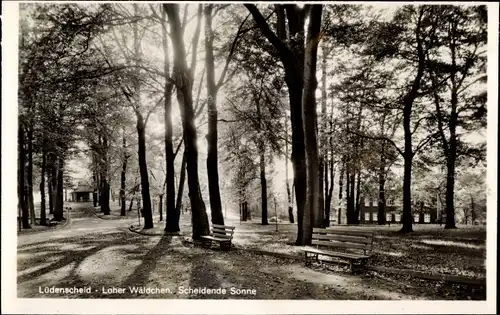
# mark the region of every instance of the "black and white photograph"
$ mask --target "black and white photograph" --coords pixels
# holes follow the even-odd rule
[[[2,279],[2,308],[12,313],[248,313],[495,313],[496,306],[498,51],[498,3],[235,2],[13,1],[2,6]]]

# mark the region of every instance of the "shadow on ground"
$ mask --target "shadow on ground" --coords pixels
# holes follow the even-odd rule
[[[414,280],[389,278],[382,275],[353,276],[342,271],[329,271],[319,267],[305,268],[303,262],[269,255],[261,255],[245,250],[245,244],[253,246],[259,244],[263,247],[292,240],[287,233],[264,232],[269,227],[257,228],[242,225],[235,237],[236,250],[222,251],[197,247],[184,243],[181,236],[145,236],[130,232],[126,226],[111,226],[109,220],[96,220],[91,230],[82,232],[77,236],[70,234],[57,234],[53,237],[40,236],[36,241],[18,246],[18,298],[156,298],[169,299],[182,298],[205,299],[319,299],[342,300],[399,299],[457,299],[456,289],[441,286],[429,291],[429,283]],[[50,287],[65,288],[90,288],[90,292],[74,294],[51,294],[42,292]],[[451,246],[447,243],[425,242],[422,238],[419,244],[431,250],[437,246]],[[226,294],[207,292],[197,294],[194,290],[211,289],[226,289]],[[462,292],[460,298],[477,298],[473,292]],[[389,255],[397,262],[399,254]],[[477,250],[473,246],[466,250]],[[463,245],[450,244],[459,248]],[[288,230],[292,233],[293,225]],[[82,220],[86,214],[81,214]]]

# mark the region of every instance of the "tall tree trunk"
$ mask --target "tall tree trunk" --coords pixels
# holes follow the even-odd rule
[[[209,4],[205,6],[204,14],[205,16],[205,51],[206,55],[205,59],[207,84],[207,93],[208,97],[207,101],[208,117],[208,132],[206,137],[208,146],[207,151],[207,170],[212,224],[224,224],[219,184],[218,163],[218,134],[217,119],[218,115],[217,110],[217,88],[215,80],[213,45],[214,35],[212,29],[212,9],[213,5]]]
[[[288,210],[289,220],[290,223],[294,223],[294,219],[292,201],[291,191],[289,182],[288,167],[289,152],[288,147],[288,117],[285,117],[285,177],[286,181],[287,199],[287,206]]]
[[[121,211],[120,215],[122,216],[126,216],[126,175],[128,159],[129,158],[128,153],[124,150],[126,150],[126,141],[125,134],[123,134],[123,138],[122,147],[123,151],[122,160],[122,166],[120,182],[120,193],[121,207]]]
[[[56,159],[57,166],[57,170],[55,195],[54,202],[55,200],[54,209],[54,216],[53,220],[59,222],[64,219],[64,212],[63,214],[64,206],[63,191],[64,187],[63,174],[64,161],[62,155],[59,155]]]
[[[459,88],[457,83],[455,73],[451,77],[451,110],[448,122],[448,127],[450,135],[447,158],[447,169],[446,192],[446,218],[445,229],[456,229],[455,216],[454,196],[455,176],[455,167],[457,155],[457,146],[458,138],[456,131],[458,120],[457,105],[458,107],[458,90]],[[452,64],[453,69],[457,69],[456,60],[456,44],[454,39],[451,44]]]
[[[144,120],[141,114],[137,110],[136,112],[137,121],[138,143],[139,166],[141,181],[141,192],[143,205],[144,223],[144,229],[148,229],[153,228],[153,221],[151,204],[150,191],[148,172],[146,158],[145,130]]]
[[[25,140],[24,129],[24,125],[19,118],[18,137],[18,158],[19,162],[18,169],[18,202],[21,214],[22,226],[23,229],[27,229],[31,228],[29,220],[29,209],[27,203],[27,199],[25,187],[25,169],[26,165],[25,160],[26,154],[24,144]]]
[[[192,94],[193,74],[188,70],[185,59],[186,51],[182,37],[178,4],[163,4],[165,10],[168,16],[168,20],[171,27],[171,34],[174,50],[174,69],[177,92],[177,96],[181,114],[185,144],[185,150],[187,157],[187,175],[192,217],[192,238],[197,241],[201,236],[209,234],[209,225],[205,205],[200,192],[198,172],[198,158],[197,139]],[[201,3],[198,10],[198,25],[196,33],[199,29],[199,25],[201,18]],[[191,70],[195,70],[193,64]],[[196,51],[195,46],[192,51]]]
[[[330,204],[328,200],[329,183],[328,172],[328,162],[327,135],[326,137],[327,129],[327,115],[326,111],[327,95],[326,81],[327,71],[327,63],[328,51],[325,44],[322,49],[321,76],[321,129],[318,131],[320,139],[319,158],[319,167],[320,171],[319,176],[320,189],[321,193],[320,200],[320,205],[323,206],[325,218],[323,225],[326,227],[330,226]]]
[[[347,207],[346,214],[347,224],[355,224],[354,220],[355,202],[355,175],[353,171],[353,170],[348,168],[346,173],[347,173],[346,195],[347,203]]]
[[[360,205],[361,193],[361,189],[360,185],[361,181],[361,173],[359,170],[357,174],[356,191],[356,205],[354,215],[354,222],[355,224],[359,224],[359,219],[361,204]]]
[[[338,224],[341,224],[342,212],[341,214],[342,206],[341,206],[343,195],[343,182],[345,170],[345,166],[344,162],[342,162],[341,171],[339,178],[339,200],[338,217]]]
[[[43,225],[47,225],[46,216],[46,205],[45,184],[46,162],[46,152],[44,148],[42,148],[42,156],[41,175],[40,188],[41,200],[40,221],[40,225],[45,226]]]
[[[133,203],[134,199],[133,197],[130,199],[129,210],[128,209],[129,212],[132,211]]]
[[[52,177],[53,162],[51,156],[51,154],[48,154],[48,158],[49,162],[46,172],[47,172],[47,185],[48,189],[49,207],[49,214],[53,214],[54,212],[53,186],[52,183],[53,182]]]
[[[262,225],[268,225],[268,205],[267,190],[267,186],[265,162],[265,153],[264,144],[262,140],[259,146],[260,148],[259,158],[260,158],[260,174],[261,196],[261,202],[262,212],[261,221]]]
[[[403,190],[403,206],[402,225],[401,232],[408,233],[413,231],[412,224],[413,222],[411,204],[411,188],[412,166],[413,153],[412,148],[411,125],[411,106],[405,104],[403,123],[404,127],[404,141],[405,145],[404,160],[404,167]]]
[[[186,171],[187,157],[185,152],[184,152],[181,164],[180,175],[179,181],[178,188],[176,203],[176,212],[179,217],[180,215],[182,204],[183,195],[185,183]]]
[[[164,98],[165,140],[166,166],[166,218],[165,231],[174,233],[180,231],[179,222],[180,218],[179,211],[177,211],[175,199],[175,178],[174,157],[172,134],[172,104],[173,84],[170,72],[170,66],[169,49],[167,31],[167,27],[166,14],[165,10],[162,10],[162,38],[164,57],[164,71],[165,75]]]
[[[102,139],[101,156],[102,161],[101,186],[101,194],[102,198],[101,205],[101,211],[106,215],[110,215],[110,187],[108,181],[108,146],[107,131],[105,131]]]
[[[303,219],[306,196],[306,170],[304,137],[305,137],[302,118],[302,98],[304,67],[304,33],[305,15],[302,9],[295,5],[285,6],[279,6],[278,23],[279,27],[278,38],[272,31],[264,18],[255,5],[251,4],[245,4],[246,8],[249,10],[258,26],[269,41],[280,52],[280,58],[285,70],[285,79],[289,93],[291,128],[292,126],[292,151],[291,158],[294,170],[294,184],[297,209],[297,216],[298,230],[297,234],[296,245],[303,245],[304,238],[303,231]],[[288,37],[285,29],[285,9],[288,20]],[[310,238],[306,235],[306,239]]]
[[[52,156],[51,179],[51,189],[53,205],[53,213],[51,214],[55,214],[56,203],[57,185],[58,164],[57,166],[58,161],[57,156],[53,151]]]
[[[163,221],[163,196],[165,195],[161,194],[159,196],[159,213],[160,217],[159,220],[162,221]]]
[[[381,157],[381,164],[379,170],[379,182],[378,215],[378,224],[383,226],[386,222],[386,217],[385,208],[386,204],[385,191],[385,161],[384,157]]]
[[[324,205],[320,203],[320,196],[324,193],[320,190],[319,179],[320,170],[319,167],[319,160],[317,136],[317,116],[316,99],[315,95],[317,86],[316,72],[317,52],[321,23],[322,5],[312,5],[311,9],[305,53],[304,66],[304,90],[302,102],[303,104],[303,119],[305,138],[305,146],[307,166],[307,193],[306,204],[304,212],[303,233],[303,245],[310,245],[312,237],[312,227],[322,227],[324,223]]]
[[[328,179],[328,175],[330,178],[329,180],[330,184],[328,185],[328,191],[326,191],[325,210],[325,227],[329,227],[331,225],[330,224],[331,203],[332,199],[334,186],[335,173],[333,161],[333,157],[332,160],[328,162],[328,161],[325,163],[325,179]],[[329,163],[329,167],[326,167],[328,165]],[[329,170],[328,174],[326,171],[328,171]]]
[[[474,224],[476,223],[474,223],[476,219],[475,205],[473,196],[474,195],[470,194],[471,208],[471,224],[475,225]]]
[[[34,205],[33,186],[33,133],[31,125],[27,130],[27,153],[28,157],[27,166],[27,181],[28,197],[27,195],[30,215],[30,224],[35,226],[35,209]]]

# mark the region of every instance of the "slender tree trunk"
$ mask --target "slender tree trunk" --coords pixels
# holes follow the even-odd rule
[[[381,166],[380,170],[379,171],[379,188],[378,209],[378,224],[383,226],[386,222],[386,215],[385,208],[386,204],[385,191],[385,174],[384,170],[385,168]]]
[[[179,217],[180,215],[182,204],[183,195],[185,183],[186,171],[187,158],[185,153],[184,152],[181,164],[180,175],[178,189],[176,203],[176,212]]]
[[[262,212],[261,221],[262,225],[268,225],[268,205],[267,190],[267,186],[265,162],[265,153],[264,144],[262,140],[259,146],[260,148],[260,152],[259,156],[260,160],[259,166],[260,164],[260,174],[261,196],[261,202]]]
[[[42,149],[42,156],[41,175],[40,188],[41,200],[40,221],[40,225],[43,225],[41,226],[47,225],[46,216],[46,205],[45,184],[46,162],[46,153],[45,149]]]
[[[471,222],[474,226],[474,223],[476,219],[475,205],[473,196],[474,195],[470,194],[471,208]]]
[[[214,35],[212,29],[212,9],[213,5],[209,4],[205,6],[204,14],[205,16],[205,50],[206,56],[205,61],[206,67],[207,89],[208,101],[207,99],[208,117],[208,133],[206,137],[208,146],[207,151],[207,170],[212,224],[224,224],[219,184],[218,163],[218,132],[217,119],[218,115],[217,110],[217,87],[215,81],[213,46],[213,41]]]
[[[143,205],[144,223],[144,229],[148,229],[153,228],[153,221],[150,195],[149,176],[147,167],[146,156],[145,131],[145,127],[144,120],[141,114],[136,110],[137,123],[138,141],[139,166],[141,181],[141,192]]]
[[[379,189],[378,204],[378,225],[384,225],[386,222],[386,217],[385,208],[386,204],[385,191],[386,165],[385,150],[385,140],[381,144],[380,162],[378,176]]]
[[[52,177],[53,161],[50,154],[49,155],[49,164],[46,171],[47,173],[47,185],[48,189],[49,207],[49,214],[53,214],[54,212],[54,205],[53,192],[53,188],[52,181],[53,183]]]
[[[108,141],[106,131],[105,131],[102,139],[101,156],[102,161],[101,186],[101,194],[102,198],[101,205],[101,211],[106,215],[110,215],[110,187],[108,181]]]
[[[403,188],[403,208],[402,225],[401,232],[408,233],[413,231],[412,225],[413,219],[412,220],[411,197],[411,187],[412,165],[413,154],[411,134],[411,122],[410,118],[411,112],[411,106],[405,105],[405,112],[403,120],[405,135],[404,169]]]
[[[159,197],[159,211],[160,219],[158,220],[163,221],[163,194],[160,194]]]
[[[129,210],[128,209],[129,212],[132,211],[133,203],[134,199],[133,197],[130,199]]]
[[[22,224],[22,229],[27,229],[31,228],[29,220],[29,209],[26,201],[27,199],[25,187],[25,169],[26,165],[25,160],[26,154],[25,156],[24,137],[25,139],[24,130],[24,124],[19,119],[18,136],[18,158],[19,162],[18,169],[18,202],[21,214]]]
[[[120,183],[120,193],[121,207],[121,211],[120,215],[122,216],[126,216],[126,177],[127,165],[129,156],[125,150],[126,146],[126,142],[125,135],[123,135],[122,149],[123,149],[122,163],[122,167]]]
[[[55,216],[56,206],[57,184],[58,164],[57,166],[58,161],[57,156],[54,152],[52,155],[52,159],[51,178],[51,182],[52,188],[51,188],[53,204],[53,213]]]
[[[446,218],[445,229],[456,229],[455,218],[454,198],[455,172],[455,161],[454,157],[448,157],[449,161],[447,163],[447,168],[446,191]],[[452,150],[452,141],[450,141],[450,153]]]
[[[452,87],[451,90],[451,111],[448,125],[450,134],[448,155],[447,156],[447,169],[446,192],[446,218],[445,229],[456,229],[455,216],[454,196],[455,180],[455,174],[457,151],[457,138],[456,129],[458,122],[458,115],[457,111],[458,99],[458,89],[455,74],[451,78]],[[455,69],[456,67],[456,55],[454,41],[452,44],[452,64]]]
[[[340,204],[338,210],[338,224],[341,224],[342,212],[341,214],[342,206],[341,206],[343,195],[343,182],[345,170],[345,164],[342,162],[341,172],[339,178],[339,202]]]
[[[286,180],[287,200],[287,206],[288,210],[289,220],[290,223],[294,223],[294,219],[292,201],[291,191],[290,187],[288,169],[289,150],[288,147],[288,117],[285,117],[285,176]]]
[[[346,184],[347,192],[347,224],[355,224],[355,187],[356,182],[355,181],[355,174],[353,170],[351,170],[347,172],[347,186]]]
[[[330,176],[330,185],[326,185],[328,186],[328,191],[326,192],[325,213],[325,226],[328,227],[330,226],[330,222],[331,204],[333,194],[334,184],[335,172],[334,167],[333,160],[329,161],[330,167],[325,169],[327,170],[329,169],[329,173],[328,175],[325,171],[325,178],[329,178],[327,177]]]
[[[27,166],[27,175],[28,203],[30,215],[30,224],[35,225],[36,223],[34,202],[33,189],[33,135],[32,126],[27,129],[27,153],[28,157]]]
[[[195,240],[200,239],[201,236],[209,234],[209,225],[205,205],[200,192],[198,172],[198,158],[197,139],[192,94],[192,87],[193,79],[192,75],[188,69],[185,61],[186,51],[182,37],[178,4],[163,4],[166,11],[171,29],[171,34],[174,50],[174,69],[178,102],[180,107],[185,143],[185,150],[187,157],[187,175],[192,217],[192,238]],[[201,19],[201,3],[198,10],[198,26]]]
[[[355,224],[359,224],[359,217],[361,205],[360,203],[361,195],[361,190],[360,186],[361,180],[361,174],[359,170],[357,174],[356,191],[356,205],[354,215],[354,220],[353,220]]]
[[[57,168],[56,184],[55,195],[54,216],[53,220],[59,222],[64,219],[64,212],[63,214],[64,206],[63,191],[64,187],[63,174],[64,161],[61,155],[56,158]]]
[[[162,10],[162,38],[164,57],[164,71],[165,75],[164,98],[165,140],[166,166],[166,218],[165,231],[174,233],[180,231],[179,223],[180,217],[180,211],[177,211],[175,196],[175,176],[173,144],[172,136],[173,132],[172,127],[172,103],[173,85],[170,73],[169,47],[168,42],[166,14],[165,10]]]

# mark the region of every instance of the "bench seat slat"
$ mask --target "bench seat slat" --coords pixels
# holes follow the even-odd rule
[[[226,230],[218,228],[213,228],[212,231],[216,232],[216,231],[221,233],[228,234],[232,234],[235,232],[231,230]]]
[[[328,241],[322,241],[312,239],[312,245],[318,245],[331,247],[348,248],[359,249],[364,250],[368,250],[372,247],[368,244],[364,244],[348,243],[344,242]]]
[[[212,236],[201,236],[201,238],[209,240],[211,240],[219,242],[230,242],[231,240],[232,239],[220,238]]]
[[[233,226],[224,226],[226,225],[213,224],[212,227],[215,228],[219,228],[231,230],[233,230],[236,228]]]
[[[357,235],[367,237],[373,237],[373,232],[369,231],[365,231],[352,229],[334,228],[313,228],[313,233],[324,233],[328,234],[347,235]]]
[[[213,233],[212,236],[215,237],[227,239],[232,239],[232,236],[230,235],[221,234],[217,233]]]
[[[371,243],[371,239],[363,237],[355,236],[336,235],[326,234],[327,235],[319,234],[313,234],[312,237],[313,239],[328,240],[346,241],[347,242],[363,244],[369,244]]]
[[[346,258],[351,259],[366,259],[370,258],[370,256],[358,254],[348,253],[337,252],[321,250],[313,248],[308,248],[303,251],[308,252],[323,255],[329,256]]]

